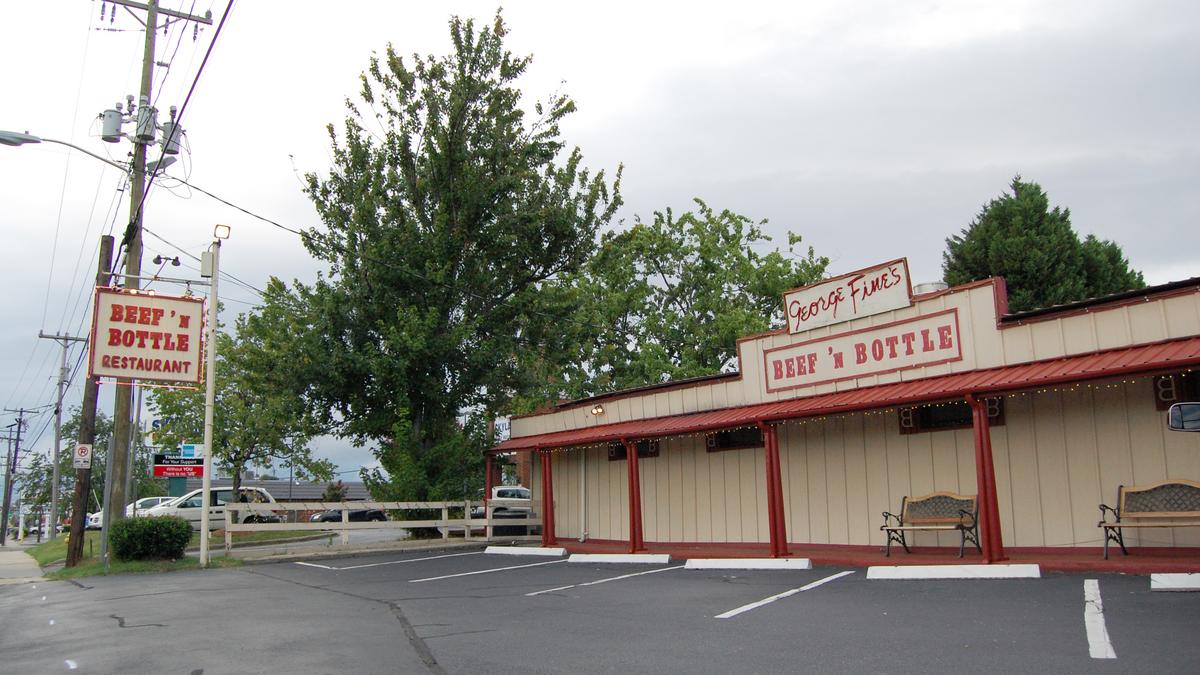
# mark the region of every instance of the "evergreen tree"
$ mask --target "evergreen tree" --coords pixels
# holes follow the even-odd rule
[[[1015,312],[1061,304],[1144,286],[1141,274],[1128,268],[1128,263],[1116,243],[1096,240],[1092,235],[1082,243],[1072,228],[1069,209],[1057,207],[1050,209],[1047,195],[1037,183],[1025,182],[1017,175],[1010,185],[1011,192],[991,200],[968,227],[947,239],[947,249],[943,255],[944,279],[948,284],[957,285],[994,276],[1004,277],[1008,288],[1009,310]]]

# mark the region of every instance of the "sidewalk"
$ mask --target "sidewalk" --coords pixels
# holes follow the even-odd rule
[[[0,585],[25,583],[43,580],[42,571],[33,558],[26,553],[24,546],[11,542],[7,542],[4,546],[0,547]]]

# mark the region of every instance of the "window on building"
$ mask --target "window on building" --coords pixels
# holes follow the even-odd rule
[[[973,424],[971,407],[965,400],[924,406],[901,407],[898,412],[900,434],[910,434],[926,432],[971,428]],[[999,426],[1004,424],[1004,398],[987,398],[981,400],[988,414],[989,426]]]
[[[1155,377],[1153,383],[1156,410],[1166,411],[1173,403],[1193,401],[1200,401],[1200,374],[1194,372],[1190,373],[1178,373]]]
[[[758,427],[746,427],[736,429],[707,433],[706,442],[708,452],[716,452],[728,450],[763,447],[764,443],[761,431]]]
[[[657,439],[643,439],[636,442],[638,459],[658,457],[660,453],[659,442]],[[609,444],[608,449],[608,455],[609,461],[619,461],[627,459],[626,449],[623,443],[619,442],[614,442]]]

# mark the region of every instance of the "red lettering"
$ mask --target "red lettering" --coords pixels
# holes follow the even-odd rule
[[[129,347],[133,346],[135,339],[134,332],[131,330],[125,330],[122,334],[122,346]]]
[[[157,326],[165,312],[165,310],[160,308],[152,308],[152,324]]]
[[[136,331],[137,340],[137,344],[139,348],[145,348],[146,344],[146,341],[149,336],[149,331],[141,330]]]
[[[160,332],[155,331],[150,333],[151,345],[152,349],[156,350],[160,349],[160,343],[162,338],[164,334]]]
[[[939,344],[940,349],[949,349],[953,348],[952,331],[953,329],[951,325],[938,326]]]
[[[173,334],[169,333],[164,333],[164,344],[163,348],[166,350],[173,351],[177,349]]]
[[[121,342],[121,329],[109,328],[109,335],[108,346],[119,346]]]
[[[811,373],[815,372],[816,364],[816,353],[811,353],[807,355],[808,365],[808,371],[811,375]]]
[[[180,315],[179,320],[179,329],[187,329],[189,326],[190,316],[185,314],[186,315]]]
[[[177,350],[185,352],[189,350],[189,336],[183,333],[177,334],[178,341],[178,345]]]
[[[934,350],[934,344],[930,338],[930,333],[929,329],[922,329],[921,333],[922,343],[922,351],[927,352]]]
[[[883,360],[884,350],[882,340],[876,339],[872,341],[871,348],[871,356],[877,361]]]
[[[138,311],[138,307],[133,305],[124,305],[124,315],[123,322],[132,324],[137,323]]]
[[[795,364],[793,359],[787,358],[785,362],[786,377],[791,378],[795,377],[796,374],[795,369]]]
[[[890,336],[885,339],[885,343],[889,349],[889,358],[897,358],[897,353],[896,348],[898,341],[898,336]]]
[[[774,377],[774,379],[778,380],[783,378],[783,373],[782,362],[777,359],[772,362]]]
[[[110,322],[121,322],[123,315],[123,306],[115,304],[111,306]]]
[[[152,312],[150,307],[140,307],[138,315],[138,323],[142,325],[150,325]]]
[[[843,352],[831,352],[833,359],[833,366],[835,370],[843,368],[844,364]]]
[[[859,343],[854,344],[856,359],[856,364],[864,364],[867,360],[865,343]]]
[[[901,338],[905,345],[905,355],[913,355],[914,352],[913,348],[913,344],[915,340],[915,333],[909,332],[902,335]]]

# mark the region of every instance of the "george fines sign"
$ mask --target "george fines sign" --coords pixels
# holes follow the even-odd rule
[[[196,384],[200,382],[202,361],[203,300],[190,297],[169,296],[101,287],[96,290],[89,370],[91,377],[135,378],[139,380]]]
[[[884,264],[850,273],[816,284],[789,291],[784,296],[785,312],[790,334],[910,306],[912,294],[911,283],[906,259],[902,258]]]
[[[957,308],[852,332],[775,348],[764,352],[766,391],[775,392],[957,361],[963,358]]]

